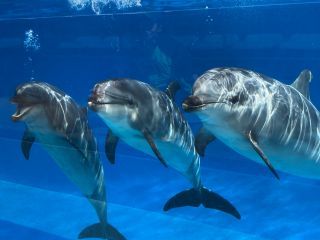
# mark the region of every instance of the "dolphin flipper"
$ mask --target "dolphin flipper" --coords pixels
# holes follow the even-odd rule
[[[109,129],[106,139],[105,146],[105,152],[108,159],[111,164],[114,164],[115,162],[115,153],[118,141],[119,141],[119,139],[115,134],[114,136],[113,132]]]
[[[259,155],[271,171],[278,180],[280,179],[279,176],[269,160],[263,152],[262,150],[252,136],[251,130],[247,136],[250,143],[254,149]]]
[[[34,141],[35,141],[35,136],[30,132],[28,128],[26,128],[26,129],[23,136],[21,144],[21,148],[24,156],[28,161],[30,154],[30,150]]]
[[[198,207],[202,204],[206,208],[216,209],[222,211],[231,215],[239,219],[241,218],[240,214],[237,210],[229,201],[225,199],[221,196],[216,193],[205,188],[201,187],[202,188],[198,189],[193,188],[188,190],[183,191],[174,196],[168,200],[163,209],[165,212],[173,208],[188,206]]]
[[[205,150],[208,144],[215,140],[215,136],[208,131],[203,127],[201,127],[195,138],[195,145],[196,151],[197,151],[199,155],[203,157],[205,154]]]
[[[104,225],[100,223],[96,223],[96,224],[91,225],[82,230],[78,237],[78,239],[91,238],[97,238],[117,240],[126,240],[126,238],[115,228],[112,225],[108,224]]]
[[[176,94],[176,93],[180,88],[180,84],[176,81],[174,81],[170,83],[166,89],[165,92],[171,100],[174,100],[174,98]]]
[[[160,161],[165,167],[168,167],[160,152],[159,151],[156,146],[151,135],[147,129],[144,129],[142,132],[145,138],[149,144],[154,153]]]

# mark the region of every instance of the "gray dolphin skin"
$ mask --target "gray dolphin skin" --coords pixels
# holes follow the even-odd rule
[[[192,93],[183,103],[184,110],[196,113],[204,124],[197,137],[197,148],[202,155],[207,144],[217,138],[237,152],[250,159],[260,163],[265,163],[276,177],[280,178],[275,169],[296,175],[311,178],[320,178],[320,114],[310,101],[309,94],[309,86],[312,76],[311,72],[307,70],[302,71],[292,85],[286,85],[274,79],[252,71],[236,68],[216,68],[206,72],[195,81]]]
[[[203,187],[200,176],[200,158],[195,150],[194,143],[194,138],[189,126],[178,109],[174,104],[172,99],[179,87],[177,83],[173,82],[167,89],[166,93],[154,89],[149,85],[139,81],[128,79],[112,79],[95,85],[88,103],[89,107],[99,115],[109,128],[109,130],[106,141],[106,154],[111,163],[115,163],[115,156],[116,146],[119,139],[123,141],[134,148],[153,156],[157,157],[164,166],[169,166],[176,170],[188,179],[192,184],[193,188],[179,193],[173,197],[165,204],[164,209],[166,211],[172,208],[187,206],[192,206],[197,207],[202,205],[207,208],[217,209],[232,215],[240,219],[240,215],[233,205],[217,194]]]
[[[98,216],[100,222],[92,225],[86,228],[79,234],[79,238],[97,238],[117,240],[121,240],[125,239],[118,231],[107,222],[106,203],[106,195],[104,179],[104,172],[101,164],[96,141],[88,124],[86,110],[81,109],[72,99],[72,98],[56,88],[44,82],[32,82],[18,86],[11,102],[17,105],[17,112],[11,116],[13,121],[23,121],[26,125],[26,129],[24,133],[21,146],[25,158],[29,159],[30,152],[33,142],[39,142],[54,160],[68,178],[78,187],[94,208]]]

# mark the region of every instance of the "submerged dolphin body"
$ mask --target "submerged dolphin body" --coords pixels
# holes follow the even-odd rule
[[[200,159],[195,150],[194,143],[194,138],[189,126],[172,100],[178,86],[175,82],[167,88],[167,93],[161,92],[154,89],[149,85],[135,80],[125,79],[118,79],[116,80],[109,80],[95,85],[91,96],[88,103],[91,109],[95,111],[109,127],[109,131],[106,142],[106,153],[110,161],[114,164],[115,156],[115,149],[119,138],[134,148],[156,157],[166,166],[170,166],[186,177],[192,184],[194,188],[182,192],[173,197],[165,204],[164,209],[166,211],[172,208],[186,206],[193,206],[197,207],[202,205],[207,208],[217,209],[233,215],[240,219],[240,215],[234,207],[226,200],[217,194],[203,187],[200,177]]]
[[[82,109],[66,94],[54,87],[46,83],[41,83],[31,82],[19,86],[11,100],[17,107],[17,111],[12,117],[12,121],[21,121],[25,122],[26,126],[21,145],[24,156],[28,159],[31,147],[35,140],[41,144],[69,179],[80,188],[81,192],[85,195],[95,209],[100,221],[86,228],[80,233],[79,238],[86,238],[93,237],[106,239],[119,240],[125,239],[115,228],[108,224],[106,210],[106,197],[103,168],[101,164],[96,141],[88,124],[86,111]]]
[[[279,178],[275,169],[300,176],[312,178],[320,178],[320,114],[309,99],[309,86],[312,76],[310,71],[304,70],[292,85],[286,85],[276,80],[252,71],[235,68],[217,68],[208,71],[198,78],[194,84],[192,94],[183,102],[183,108],[187,111],[195,112],[203,122],[203,126],[196,140],[198,149],[203,155],[206,145],[216,137],[239,153],[250,159],[261,163],[265,162],[276,177]]]

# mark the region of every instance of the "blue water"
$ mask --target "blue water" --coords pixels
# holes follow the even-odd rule
[[[310,69],[314,76],[310,89],[312,102],[320,109],[319,91],[320,87],[320,1],[277,0],[233,1],[152,1],[142,0],[141,4],[120,8],[113,4],[104,6],[97,14],[90,5],[82,9],[73,8],[68,1],[18,1],[0,1],[0,177],[0,239],[58,239],[75,239],[82,228],[97,221],[95,212],[79,191],[63,174],[46,152],[37,143],[33,146],[30,160],[24,160],[20,147],[20,141],[24,128],[23,124],[13,124],[9,118],[15,109],[8,101],[17,84],[34,79],[48,82],[60,88],[73,97],[79,104],[86,105],[88,95],[94,83],[112,77],[128,77],[147,82],[160,89],[164,89],[171,80],[178,80],[183,88],[176,97],[178,106],[189,93],[194,80],[206,70],[214,67],[225,66],[241,67],[260,72],[290,85],[304,68]],[[320,184],[318,180],[300,178],[280,172],[281,181],[277,181],[264,165],[259,165],[237,154],[218,141],[211,144],[201,164],[203,182],[233,203],[241,213],[243,219],[239,221],[223,213],[203,208],[183,208],[163,213],[162,208],[167,199],[178,192],[189,187],[189,183],[174,170],[164,168],[159,161],[130,148],[121,142],[117,150],[117,162],[113,167],[107,162],[103,150],[106,128],[104,124],[93,112],[89,112],[90,123],[98,140],[105,171],[108,196],[108,219],[129,239],[189,240],[242,239],[319,239],[320,207]],[[199,119],[190,114],[184,114],[196,132],[200,125]]]

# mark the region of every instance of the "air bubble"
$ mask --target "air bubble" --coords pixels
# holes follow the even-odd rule
[[[71,5],[71,7],[77,10],[81,10],[87,7],[91,2],[91,0],[68,0],[70,5]]]
[[[35,51],[39,50],[40,46],[39,39],[38,33],[37,35],[32,29],[30,29],[26,31],[25,34],[24,46],[27,51]]]
[[[110,8],[114,6],[118,9],[121,9],[133,7],[140,7],[141,5],[141,0],[68,0],[71,7],[77,10],[82,10],[88,7],[91,7],[92,11],[96,14],[98,15],[103,13],[103,11],[106,7],[110,7]]]

